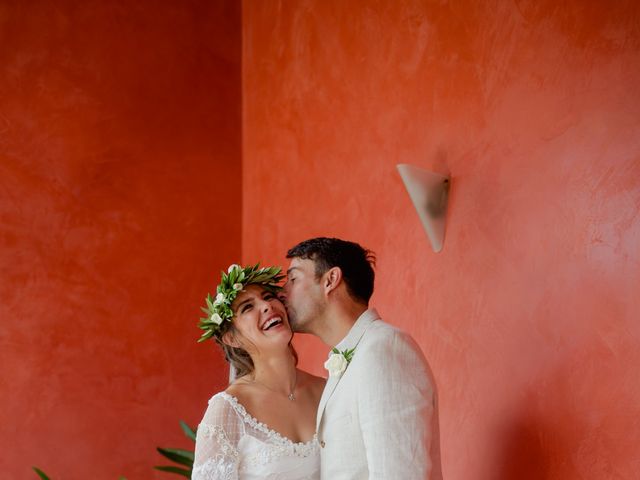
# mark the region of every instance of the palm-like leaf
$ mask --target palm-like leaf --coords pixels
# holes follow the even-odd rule
[[[193,466],[194,456],[194,452],[188,450],[157,447],[158,452],[166,458],[180,465],[181,466],[154,466],[155,469],[169,473],[172,473],[190,478]],[[180,420],[180,426],[184,434],[193,441],[195,442],[197,430],[188,426],[184,421]]]
[[[33,469],[42,480],[50,480],[49,478],[43,471],[36,467],[32,467]]]
[[[181,428],[186,436],[195,442],[196,440],[196,430],[188,426],[184,421],[180,420],[179,422]]]
[[[157,447],[158,452],[167,458],[177,463],[191,467],[192,467],[194,459],[194,452],[188,451],[189,450],[177,449],[165,448]]]
[[[188,478],[192,477],[191,476],[191,469],[186,469],[178,467],[172,466],[155,466],[154,468],[158,470],[176,474],[184,476]]]

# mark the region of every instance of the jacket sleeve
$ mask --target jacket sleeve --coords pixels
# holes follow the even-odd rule
[[[429,367],[418,346],[409,335],[398,330],[377,340],[361,352],[356,350],[355,355],[360,355],[357,392],[359,415],[366,452],[370,480],[396,478],[421,480],[432,479],[433,463],[432,453],[439,450],[439,435],[437,424],[436,392]]]

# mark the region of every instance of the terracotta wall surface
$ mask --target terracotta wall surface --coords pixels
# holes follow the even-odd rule
[[[191,446],[178,427],[179,418],[193,424],[200,419],[209,395],[223,385],[227,374],[212,346],[197,345],[199,306],[217,271],[240,257],[241,148],[240,123],[240,5],[234,1],[133,2],[92,0],[83,2],[40,1],[0,3],[0,426],[0,477],[11,480],[36,478],[30,467],[37,464],[54,479],[116,479],[121,473],[130,480],[168,477],[151,466],[164,463],[155,446]]]
[[[447,480],[580,479],[633,479],[640,470],[640,382],[640,294],[640,7],[637,2],[467,1],[310,1],[243,2],[243,260],[284,263],[284,251],[298,241],[316,235],[338,236],[361,242],[378,253],[377,289],[372,302],[387,320],[411,332],[427,354],[440,386],[443,466]],[[443,253],[433,254],[394,166],[409,163],[438,171],[450,171],[453,182],[448,228]],[[318,374],[326,348],[311,340],[298,340],[303,365]]]

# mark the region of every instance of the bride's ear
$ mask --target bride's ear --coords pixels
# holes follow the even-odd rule
[[[331,268],[324,274],[323,283],[324,290],[327,295],[331,292],[336,289],[342,280],[342,272],[340,268],[336,266]]]
[[[236,337],[236,336],[232,330],[230,330],[226,332],[226,333],[222,335],[221,340],[224,344],[234,348],[240,348],[241,344]]]

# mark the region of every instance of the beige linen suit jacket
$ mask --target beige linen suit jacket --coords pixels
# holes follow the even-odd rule
[[[389,480],[441,480],[437,392],[431,371],[419,347],[409,335],[382,321],[375,310],[369,309],[361,315],[345,338],[336,346],[340,351],[355,348],[353,358],[341,377],[329,377],[320,402],[317,417],[317,431],[321,447],[321,479],[328,480],[384,479]]]

